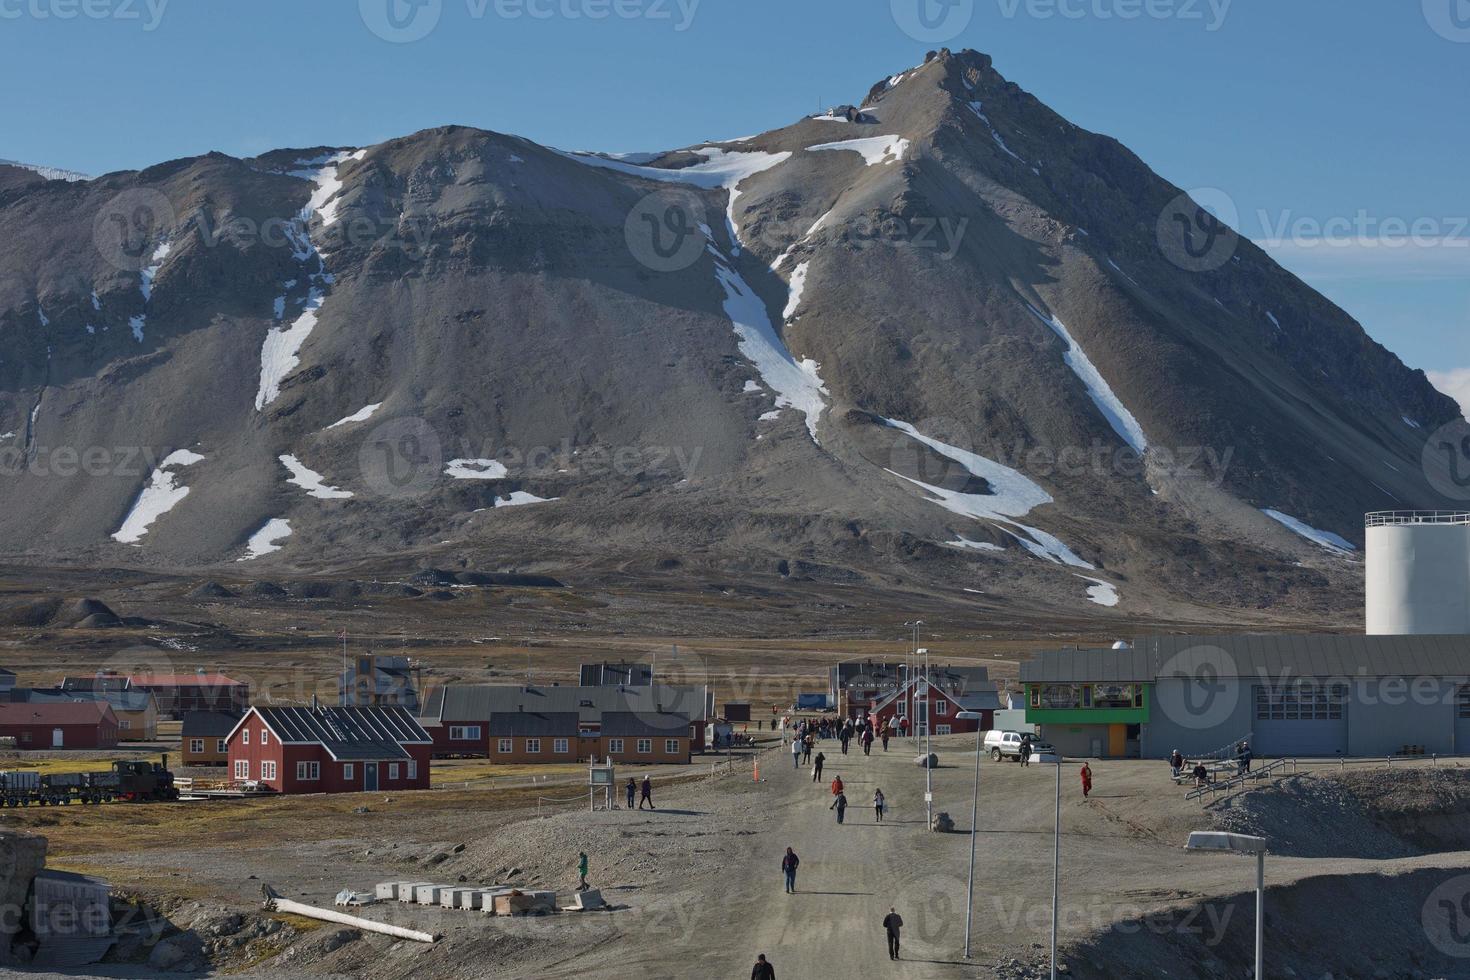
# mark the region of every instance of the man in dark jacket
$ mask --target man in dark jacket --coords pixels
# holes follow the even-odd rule
[[[823,764],[825,759],[825,754],[819,751],[815,756],[813,772],[813,781],[817,782],[821,781]]]
[[[643,810],[645,802],[650,809],[656,809],[651,798],[652,785],[650,776],[645,775],[641,785],[641,793],[638,805],[639,810]]]
[[[773,966],[767,960],[765,954],[759,954],[751,975],[751,980],[775,980],[776,976]]]
[[[796,873],[799,866],[799,858],[791,847],[787,847],[786,852],[783,857],[781,865],[785,880],[786,893],[795,894]]]
[[[903,925],[903,920],[891,906],[889,914],[883,920],[882,924],[886,934],[890,959],[895,960],[899,959],[900,941],[900,931]]]

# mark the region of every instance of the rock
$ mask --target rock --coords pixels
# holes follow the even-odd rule
[[[933,769],[938,767],[938,763],[937,754],[930,753],[928,754],[921,754],[915,758],[915,763],[920,766]]]
[[[466,849],[466,843],[460,843],[451,848],[451,852],[454,854],[458,854],[463,853]]]
[[[180,972],[191,968],[200,961],[200,944],[198,940],[185,934],[162,940],[155,945],[148,958],[148,966],[153,969],[168,972]]]
[[[955,823],[947,812],[939,812],[934,815],[931,828],[935,832],[949,833],[955,831]]]
[[[44,868],[47,848],[47,838],[35,835],[4,830],[0,835],[0,909],[22,909],[36,874]],[[14,924],[8,916],[0,927],[0,964],[16,963],[11,954]]]

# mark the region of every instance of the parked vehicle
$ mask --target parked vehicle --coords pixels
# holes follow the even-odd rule
[[[1055,756],[1056,750],[1051,744],[1031,733],[994,730],[986,733],[983,744],[984,748],[995,762],[1005,758],[1019,762],[1022,744],[1029,742],[1033,760],[1045,755]]]
[[[111,769],[85,772],[44,774],[29,770],[0,771],[0,806],[25,807],[32,805],[67,805],[71,803],[94,804],[120,800],[132,802],[169,801],[179,799],[173,774],[168,768],[168,759],[165,755],[160,763],[131,760],[113,762]]]

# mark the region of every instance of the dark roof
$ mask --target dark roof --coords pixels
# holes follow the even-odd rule
[[[576,712],[584,723],[597,723],[607,712],[626,711],[656,713],[660,710],[685,714],[693,719],[706,720],[713,712],[713,692],[704,687],[659,685],[611,687],[597,686],[525,686],[454,684],[431,689],[425,702],[423,717],[442,723],[486,721],[501,712],[534,711],[545,713]]]
[[[1225,677],[1267,677],[1280,682],[1295,677],[1341,677],[1436,676],[1465,677],[1470,671],[1470,636],[1407,636],[1245,634],[1228,636],[1158,636],[1137,638],[1129,649],[1070,649],[1043,652],[1019,667],[1022,682],[1154,681],[1160,676],[1196,676],[1208,670]]]
[[[580,665],[580,686],[615,686],[620,684],[647,686],[653,682],[653,671],[651,665],[643,663],[623,662],[584,663]]]
[[[182,719],[181,736],[186,738],[191,737],[225,737],[232,733],[239,720],[238,716],[221,712],[208,712],[196,711],[184,713]]]
[[[130,675],[127,679],[128,685],[133,688],[161,689],[180,688],[196,688],[223,689],[247,687],[245,682],[236,680],[220,673],[197,672],[192,674],[142,674]]]
[[[558,712],[546,713],[525,711],[521,712],[500,712],[493,715],[487,723],[487,732],[490,737],[562,737],[577,738],[579,731],[579,719],[576,712]]]
[[[99,725],[107,718],[116,723],[115,715],[110,705],[96,701],[57,701],[59,702],[29,703],[0,702],[0,725]]]
[[[252,708],[283,743],[320,744],[338,761],[407,759],[409,755],[402,744],[431,743],[431,738],[408,710],[398,706],[374,707],[257,707]]]
[[[87,691],[79,690],[17,688],[10,690],[11,701],[28,703],[103,702],[110,704],[115,710],[128,712],[145,711],[154,700],[153,694],[146,691]]]
[[[668,712],[608,712],[603,715],[601,735],[620,738],[690,737],[690,720],[687,715]]]
[[[104,674],[102,675],[72,676],[64,677],[61,686],[63,690],[71,691],[120,690],[127,689],[127,678],[123,676],[114,674]]]

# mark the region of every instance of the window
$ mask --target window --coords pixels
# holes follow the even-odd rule
[[[218,738],[216,741],[216,751],[222,754],[227,752],[227,746],[226,739],[222,738]]]
[[[344,763],[342,767],[342,774],[344,781],[351,781],[354,776],[354,766],[350,763]]]
[[[1030,686],[1028,690],[1030,707],[1035,708],[1040,708],[1040,688],[1037,686]]]
[[[417,760],[410,760],[407,764],[407,778],[410,780],[417,780]]]
[[[250,764],[248,760],[237,760],[234,764],[234,775],[237,780],[245,780],[250,778]]]
[[[1081,692],[1079,686],[1074,684],[1047,684],[1042,687],[1040,696],[1042,702],[1040,706],[1049,709],[1068,709],[1080,707],[1081,702]]]
[[[680,744],[678,739],[665,739],[665,753],[671,755],[676,755],[680,754]]]
[[[949,714],[949,705],[947,701],[941,700],[937,700],[935,704],[935,712],[936,716],[945,716]]]
[[[1142,705],[1136,705],[1136,685],[1130,684],[1106,683],[1108,684],[1093,684],[1091,690],[1091,705],[1085,705],[1100,708],[1130,708]]]
[[[652,752],[652,739],[639,738],[636,744],[636,751],[640,754],[648,754]]]
[[[250,731],[248,728],[244,728],[241,733],[243,745],[250,745]]]
[[[952,729],[951,725],[945,724],[936,724],[935,731],[935,735],[947,735],[951,734]]]
[[[528,738],[526,741],[526,753],[533,754],[541,752],[541,740],[538,738]]]
[[[262,727],[260,735],[260,744],[264,746],[269,744],[269,730]]]
[[[503,753],[510,753],[513,751],[512,744],[512,739],[508,738],[502,738],[498,740],[498,752]]]
[[[610,738],[608,742],[608,751],[610,754],[615,753],[622,753],[624,750],[624,740],[620,738]]]
[[[296,779],[304,781],[314,781],[320,779],[320,763],[316,762],[298,761],[296,765]]]
[[[118,722],[120,730],[127,730],[131,728],[130,720],[125,718],[119,718]]]
[[[554,753],[563,754],[569,752],[569,740],[565,738],[559,738],[554,740],[554,744],[553,749]]]
[[[480,726],[451,726],[450,731],[450,741],[478,741],[481,736],[481,730]]]
[[[1316,682],[1303,681],[1298,683],[1276,686],[1260,685],[1255,687],[1255,716],[1257,720],[1294,721],[1309,721],[1342,720],[1348,687],[1344,684],[1324,684]]]
[[[195,738],[190,740],[190,751],[195,754],[202,754],[204,750],[204,739]]]
[[[1462,684],[1457,687],[1456,699],[1457,717],[1463,719],[1470,719],[1470,684]]]
[[[398,763],[390,763],[388,766],[388,779],[392,780],[396,780],[399,778],[400,766]]]
[[[277,766],[275,761],[271,760],[266,760],[261,762],[261,776],[262,780],[274,780],[277,775]]]

